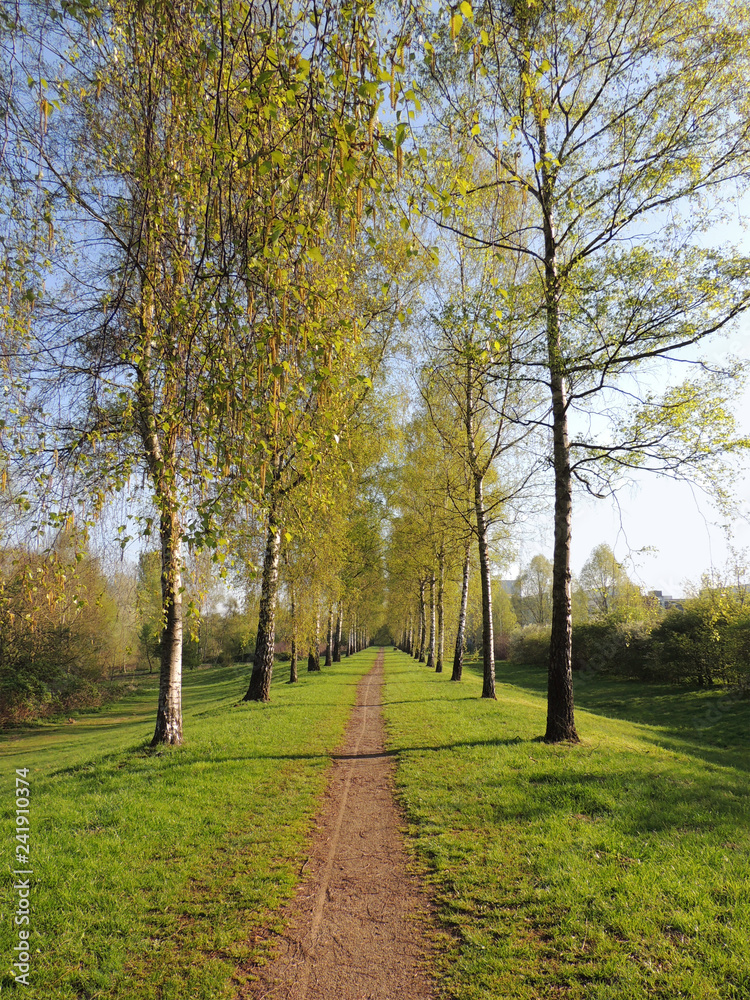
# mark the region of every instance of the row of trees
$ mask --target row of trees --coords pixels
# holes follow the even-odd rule
[[[547,740],[576,740],[572,688],[571,512],[575,485],[604,496],[634,467],[690,477],[716,492],[721,456],[741,447],[729,409],[737,367],[704,364],[688,381],[676,382],[668,366],[750,306],[747,262],[732,250],[706,249],[699,236],[744,189],[750,151],[746,5],[674,0],[671,4],[505,0],[450,5],[412,3],[384,11],[365,3],[169,4],[33,1],[0,22],[7,112],[1,155],[5,270],[2,364],[10,399],[2,432],[5,506],[43,527],[89,517],[115,494],[125,495],[141,535],[157,535],[161,557],[160,693],[154,742],[180,743],[184,546],[256,556],[262,582],[249,699],[269,698],[279,594],[288,593],[292,621],[311,586],[326,609],[370,600],[360,566],[339,557],[343,539],[363,535],[351,551],[370,552],[371,510],[388,501],[395,511],[387,551],[392,612],[440,667],[444,657],[446,568],[458,560],[468,594],[472,547],[478,552],[486,697],[495,697],[490,545],[533,511],[545,471],[551,471],[554,531]],[[408,324],[421,405],[410,416],[398,473],[375,497],[356,453],[378,422],[364,418],[397,324]],[[467,604],[462,598],[453,670],[459,673]]]
[[[154,743],[181,742],[181,676],[184,629],[184,546],[251,552],[260,533],[265,542],[254,662],[247,698],[269,698],[282,541],[287,541],[288,586],[323,573],[315,526],[346,488],[348,454],[337,457],[337,445],[349,437],[383,352],[400,294],[392,290],[408,257],[408,244],[391,241],[388,225],[365,235],[363,214],[382,182],[374,125],[380,87],[371,13],[366,6],[297,4],[149,5],[116,2],[103,7],[43,1],[26,5],[2,23],[8,104],[2,190],[8,206],[4,364],[16,394],[4,431],[7,502],[45,526],[95,514],[113,493],[127,493],[142,536],[157,536],[161,555],[160,692]],[[137,511],[137,475],[149,484],[146,502]],[[305,532],[305,552],[296,554],[292,540]]]
[[[571,527],[574,484],[604,495],[632,468],[649,468],[712,483],[717,453],[740,446],[727,413],[728,382],[715,370],[679,384],[653,378],[658,362],[680,356],[743,312],[749,305],[746,262],[701,245],[696,234],[716,218],[746,180],[748,164],[746,7],[731,4],[549,3],[539,0],[510,0],[419,11],[414,99],[423,112],[408,128],[416,178],[409,202],[430,231],[452,234],[456,245],[451,287],[429,319],[425,394],[449,410],[451,430],[464,425],[463,457],[474,483],[475,532],[483,577],[486,528],[483,477],[510,442],[541,433],[553,474],[554,541],[547,740],[576,740],[572,692]],[[490,587],[485,587],[484,664],[492,661]],[[499,491],[508,501],[518,495],[518,479],[502,466]],[[483,695],[495,694],[487,665]],[[405,57],[400,70],[404,79],[411,64]]]
[[[97,703],[121,688],[123,676],[136,670],[159,670],[164,634],[161,551],[154,549],[141,551],[136,565],[120,559],[110,544],[94,557],[87,542],[65,533],[33,552],[24,547],[2,550],[0,578],[0,718],[8,723]],[[274,619],[275,647],[290,664],[290,681],[296,682],[298,659],[306,659],[309,669],[320,670],[320,650],[324,647],[326,666],[365,646],[379,624],[383,587],[379,506],[361,482],[362,461],[371,461],[375,452],[365,436],[350,487],[338,493],[335,509],[312,496],[299,534],[286,533],[283,544]],[[181,565],[182,601],[186,611],[181,669],[207,663],[252,663],[256,652],[262,581],[256,568],[263,527],[258,526],[253,540],[248,527],[242,537],[249,547],[236,554],[225,572],[204,548],[186,553]]]

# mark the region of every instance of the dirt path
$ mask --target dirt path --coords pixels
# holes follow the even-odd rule
[[[429,904],[415,877],[409,873],[399,828],[401,821],[393,800],[393,762],[385,752],[381,702],[384,656],[380,653],[372,670],[360,681],[356,707],[348,724],[343,752],[336,756],[301,887],[285,913],[289,923],[285,934],[277,939],[277,958],[265,967],[249,969],[259,980],[244,987],[239,997],[258,1000],[428,1000],[434,996],[426,969],[430,951],[419,919],[429,911]]]

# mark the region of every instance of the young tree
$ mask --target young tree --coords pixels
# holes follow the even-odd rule
[[[529,564],[523,569],[516,582],[514,600],[517,613],[523,624],[549,625],[551,620],[553,565],[545,556],[538,554],[532,558]]]
[[[608,545],[602,543],[594,548],[582,569],[579,578],[579,584],[586,593],[596,616],[603,617],[615,612],[623,612],[642,604],[641,593],[628,577],[623,565],[616,560],[614,553]]]
[[[523,409],[520,401],[514,399],[517,374],[509,360],[508,347],[490,339],[493,335],[492,314],[480,287],[479,291],[464,289],[462,297],[448,303],[440,316],[432,317],[435,332],[430,340],[431,360],[425,371],[423,392],[431,418],[446,448],[462,462],[468,475],[473,501],[473,522],[471,529],[477,538],[482,599],[484,676],[482,697],[495,698],[494,646],[492,606],[490,538],[493,524],[508,513],[508,501],[520,496],[531,478],[533,466],[520,466],[512,460],[513,453],[528,434],[527,430],[505,419],[505,409],[515,405],[517,413]],[[453,490],[455,514],[464,512],[460,481],[466,477],[459,472]],[[505,460],[503,471],[496,469],[501,459]],[[489,275],[485,274],[487,285],[491,288]]]

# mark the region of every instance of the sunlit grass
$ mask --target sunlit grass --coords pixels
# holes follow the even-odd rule
[[[750,853],[748,704],[717,693],[680,691],[599,678],[577,678],[577,721],[583,745],[552,747],[539,742],[545,718],[544,673],[499,664],[498,702],[481,701],[479,670],[470,664],[460,686],[399,654],[388,653],[386,707],[391,747],[398,752],[398,779],[416,854],[427,872],[448,937],[438,970],[445,993],[460,1000],[515,998],[748,1000],[750,993],[748,857]],[[32,768],[32,968],[29,998],[142,998],[216,1000],[233,995],[236,968],[264,947],[255,933],[274,924],[278,907],[293,891],[330,754],[340,741],[360,677],[374,660],[370,650],[317,675],[302,672],[299,686],[286,686],[287,667],[278,666],[270,705],[238,703],[247,683],[247,667],[196,671],[185,677],[185,748],[152,752],[146,749],[154,724],[155,687],[140,689],[103,711],[78,714],[76,723],[47,723],[3,742],[5,827],[11,856],[14,768]],[[11,986],[13,880],[6,878],[2,946],[6,961],[0,984]]]
[[[746,1000],[750,995],[750,885],[747,878],[750,847],[750,754],[746,743],[748,704],[730,699],[715,704],[703,694],[592,678],[579,686],[577,720],[582,746],[549,746],[539,741],[545,722],[544,675],[524,668],[498,666],[498,702],[482,701],[480,672],[470,666],[460,686],[428,671],[401,653],[386,656],[387,683],[386,706],[390,746],[398,755],[398,782],[416,854],[426,867],[442,920],[450,935],[440,970],[446,994],[461,1000],[563,998],[587,1000],[639,1000],[652,997],[703,1000]]]
[[[287,686],[288,665],[277,666],[270,704],[239,703],[247,685],[248,667],[188,671],[185,680],[184,713],[185,747],[152,752],[146,747],[154,728],[156,688],[137,691],[105,710],[77,716],[76,723],[44,724],[3,744],[3,810],[8,852],[11,856],[14,771],[18,766],[31,768],[32,864],[31,985],[23,995],[46,1000],[88,997],[215,1000],[233,994],[232,978],[238,966],[257,950],[255,932],[274,922],[273,911],[291,894],[304,858],[304,842],[332,753],[340,742],[360,678],[373,662],[375,652],[368,650],[318,674],[301,673],[299,685]],[[5,877],[1,943],[5,960],[0,985],[9,987],[12,946],[16,943],[10,917],[15,904],[11,878]]]

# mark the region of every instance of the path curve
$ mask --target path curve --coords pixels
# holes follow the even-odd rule
[[[276,959],[265,966],[244,970],[259,978],[244,986],[239,995],[244,1000],[413,1000],[432,1000],[434,994],[427,971],[431,949],[424,933],[424,921],[431,907],[416,877],[409,872],[393,792],[393,761],[385,751],[381,696],[384,659],[381,650],[371,671],[359,682],[356,705],[346,731],[343,751],[336,755],[302,883],[286,911],[287,931],[276,939]]]

